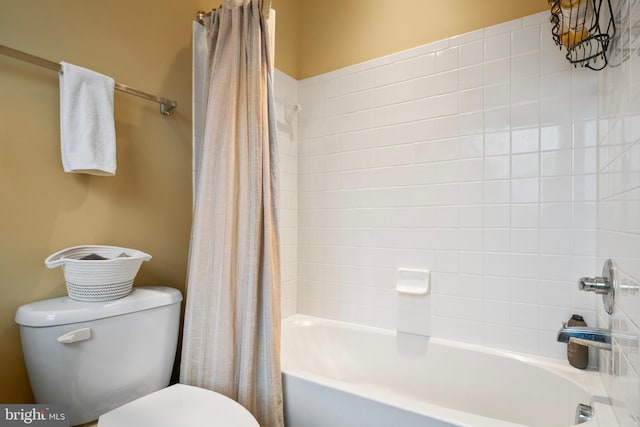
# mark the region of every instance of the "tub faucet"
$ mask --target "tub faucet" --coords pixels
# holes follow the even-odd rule
[[[579,344],[606,350],[611,351],[612,347],[611,342],[611,331],[607,329],[576,326],[571,327],[567,326],[566,322],[563,322],[563,327],[558,331],[557,341],[565,343],[573,342]]]

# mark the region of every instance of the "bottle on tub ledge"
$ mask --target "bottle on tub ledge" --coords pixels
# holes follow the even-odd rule
[[[588,366],[589,354],[588,347],[577,343],[570,342],[567,347],[567,357],[570,364],[574,367],[580,369],[584,369]],[[587,327],[586,323],[581,315],[573,314],[566,326],[582,326]]]

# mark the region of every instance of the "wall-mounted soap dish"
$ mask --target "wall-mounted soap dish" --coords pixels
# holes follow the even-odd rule
[[[396,292],[407,295],[425,295],[429,293],[430,287],[430,274],[429,270],[404,268],[398,268],[396,276]]]

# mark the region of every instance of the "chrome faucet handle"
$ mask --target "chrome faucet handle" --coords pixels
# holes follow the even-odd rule
[[[610,294],[611,284],[608,277],[596,277],[592,278],[588,277],[581,277],[578,282],[579,289],[583,291],[592,291],[598,294]]]
[[[617,285],[617,279],[615,273],[615,266],[612,260],[608,259],[604,263],[601,277],[583,277],[578,280],[579,289],[583,291],[590,291],[600,295],[602,295],[603,302],[605,310],[608,314],[612,314],[613,310]]]

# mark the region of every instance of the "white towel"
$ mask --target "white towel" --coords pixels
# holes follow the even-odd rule
[[[97,175],[114,175],[116,170],[116,143],[113,110],[114,87],[115,83],[112,78],[78,66],[61,62],[60,87],[60,117],[62,164],[65,172],[82,173]]]

